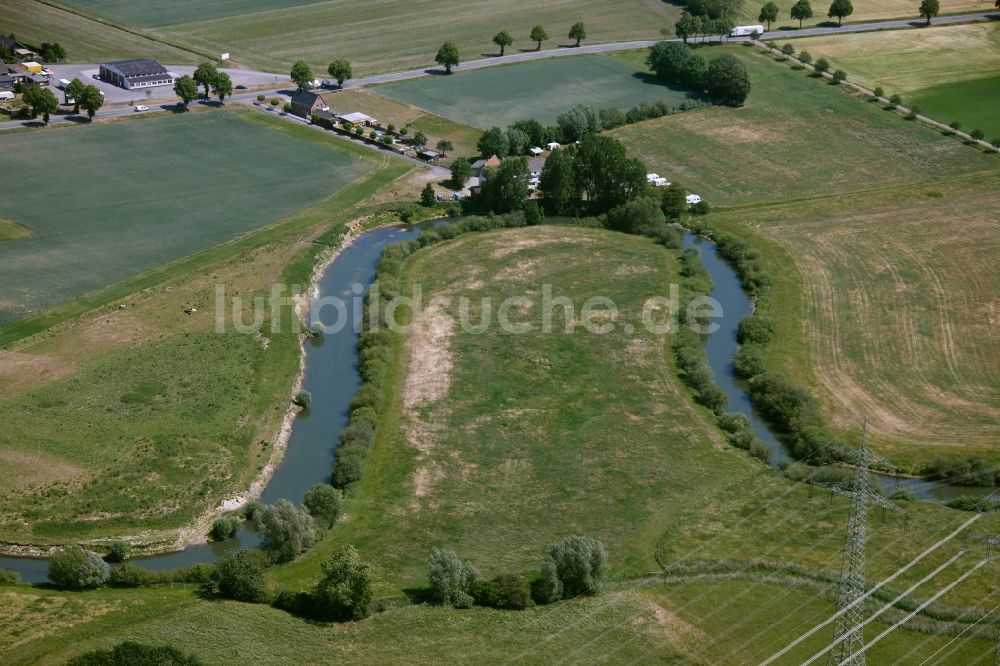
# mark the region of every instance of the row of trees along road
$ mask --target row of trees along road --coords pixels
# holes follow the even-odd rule
[[[218,96],[221,103],[233,93],[233,85],[230,77],[227,73],[218,71],[215,65],[209,62],[202,62],[191,76],[187,75],[182,76],[175,80],[174,91],[177,96],[181,98],[184,108],[198,96],[198,86],[204,86],[204,99],[208,100],[211,94]]]
[[[104,98],[97,87],[92,85],[84,85],[79,79],[75,79],[67,85],[65,92],[67,97],[73,99],[74,107],[73,113],[78,113],[81,107],[87,111],[88,116],[91,120],[98,110],[103,106]],[[23,99],[30,109],[32,118],[37,118],[40,114],[47,125],[51,114],[57,110],[59,105],[58,100],[53,92],[49,89],[36,86],[30,86],[23,95]]]
[[[434,61],[445,68],[446,73],[451,74],[452,68],[460,64],[460,55],[457,45],[451,41],[447,41],[440,47]],[[500,56],[504,56],[506,47],[512,45],[514,40],[510,33],[506,31],[500,31],[493,37],[492,42],[500,48]],[[581,22],[577,22],[569,29],[568,38],[575,40],[575,46],[579,47],[581,43],[587,36],[585,25]],[[544,27],[540,25],[535,25],[530,32],[530,39],[536,43],[536,51],[540,50],[543,42],[549,39],[549,35]]]

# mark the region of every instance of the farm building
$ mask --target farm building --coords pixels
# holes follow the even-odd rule
[[[489,159],[482,159],[478,160],[472,164],[472,172],[474,177],[481,178],[484,170],[487,168],[496,168],[500,166],[501,162],[500,158],[496,155],[492,155]]]
[[[342,114],[337,117],[342,122],[347,122],[354,125],[371,126],[377,126],[378,122],[375,118],[371,117],[366,114],[359,112],[353,112],[355,113]]]
[[[145,59],[134,59],[111,62],[100,65],[100,79],[126,89],[142,88],[174,84],[174,77],[158,62]]]
[[[437,160],[442,156],[440,152],[431,149],[425,148],[418,153],[418,157],[427,161],[433,162]]]
[[[295,115],[303,118],[307,118],[320,111],[329,111],[329,107],[321,96],[315,93],[300,88],[291,98],[291,112]]]

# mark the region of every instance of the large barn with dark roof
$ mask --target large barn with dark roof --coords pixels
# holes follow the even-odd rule
[[[174,78],[161,64],[153,60],[143,59],[135,59],[111,62],[100,65],[100,79],[126,89],[141,88],[174,84]]]

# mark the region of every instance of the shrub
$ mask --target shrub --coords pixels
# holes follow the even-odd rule
[[[766,371],[766,359],[764,349],[762,345],[754,344],[742,344],[736,354],[733,362],[735,374],[740,377],[748,379]]]
[[[98,588],[107,583],[110,573],[110,567],[100,556],[93,552],[85,550],[78,545],[67,545],[50,558],[48,576],[49,580],[61,589],[74,590],[82,590]]]
[[[269,103],[273,106],[277,106],[281,104],[281,102],[280,98],[272,98]]]
[[[948,501],[944,504],[951,508],[966,511],[974,511],[983,513],[1000,511],[1000,500],[985,497],[967,496],[959,496]]]
[[[304,500],[304,505],[316,522],[328,528],[335,524],[341,512],[341,500],[340,493],[329,484],[316,484],[307,491]]]
[[[545,222],[545,217],[544,212],[537,202],[533,200],[526,203],[523,210],[526,226],[534,226],[542,224]]]
[[[874,89],[873,93],[876,98],[882,98],[885,96],[884,89],[880,86],[879,86]]]
[[[261,94],[258,94],[256,98],[257,100],[262,102],[266,99],[265,95]]]
[[[798,59],[805,64],[809,64],[812,62],[812,58],[811,54],[807,51],[803,51],[798,55]]]
[[[916,495],[912,492],[904,488],[896,488],[887,498],[894,501],[916,501]]]
[[[364,132],[362,127],[359,126],[355,128],[354,127],[353,134],[358,137],[362,137]]]
[[[502,574],[491,580],[485,581],[477,581],[471,586],[470,594],[477,605],[510,610],[523,610],[533,605],[531,586],[524,577],[518,574]]]
[[[217,566],[217,585],[218,593],[223,597],[239,601],[255,603],[262,602],[266,596],[264,581],[264,574],[270,563],[268,556],[263,551],[255,550],[242,550],[225,555],[219,562]]]
[[[957,131],[961,130],[961,125],[958,121],[954,121],[949,124],[950,129]]]
[[[562,595],[571,597],[583,594],[596,594],[607,569],[607,553],[604,544],[596,539],[580,536],[571,536],[563,539],[550,547],[548,555],[555,564],[557,576],[562,586]]]
[[[219,518],[214,521],[210,532],[210,536],[213,541],[222,541],[233,537],[237,532],[241,523],[238,518],[234,516],[225,516]]]
[[[261,547],[277,562],[288,562],[293,560],[311,546],[315,539],[315,527],[313,519],[304,507],[297,507],[285,498],[272,505],[267,505],[261,508],[255,520],[261,535]]]
[[[731,433],[744,432],[750,432],[752,429],[751,424],[747,416],[741,413],[725,413],[718,416],[718,423],[720,427],[727,432]]]
[[[323,577],[317,584],[311,595],[316,614],[323,619],[343,621],[360,619],[368,615],[373,593],[373,578],[370,566],[362,561],[356,549],[351,546],[347,547],[336,553],[322,565]]]
[[[126,641],[110,649],[100,649],[81,654],[67,662],[67,666],[200,666],[204,663],[195,656],[184,653],[178,649],[171,646],[155,646]]]
[[[111,545],[108,553],[105,559],[110,562],[123,562],[131,556],[132,548],[130,544],[123,540],[119,539],[114,541]]]
[[[705,406],[717,415],[721,414],[728,404],[728,397],[722,389],[713,383],[701,389],[696,396],[698,402]]]
[[[15,584],[19,582],[19,574],[16,572],[3,569],[0,569],[0,585]]]
[[[773,338],[774,334],[774,328],[770,319],[759,315],[751,315],[741,320],[738,328],[737,339],[740,344],[765,344]]]
[[[541,566],[541,576],[535,588],[535,599],[540,603],[551,603],[562,598],[563,592],[563,586],[558,574],[558,569],[555,560],[550,556],[544,556]]]
[[[653,235],[666,225],[666,220],[658,202],[649,196],[640,196],[625,204],[615,207],[606,214],[606,226],[611,229],[631,234]]]
[[[111,568],[108,583],[111,587],[122,588],[133,588],[148,585],[158,581],[155,574],[133,564],[126,563],[115,567]]]
[[[888,108],[893,109],[902,104],[903,102],[901,95],[897,93],[890,96]]]
[[[1000,481],[1000,472],[984,459],[978,456],[969,456],[964,458],[940,458],[934,461],[923,470],[925,477],[931,480],[940,481],[945,481],[950,484],[965,486],[991,486]]]
[[[976,128],[971,131],[970,134],[971,138],[977,141],[982,141],[986,138],[982,129]]]
[[[702,200],[694,204],[690,207],[690,212],[695,215],[706,215],[710,213],[710,206],[706,201]]]
[[[795,49],[793,45],[789,43],[783,45],[781,50],[783,54],[787,56],[791,56],[795,53]]]
[[[428,577],[431,600],[441,604],[454,603],[460,593],[469,593],[472,586],[479,577],[479,572],[470,561],[461,562],[454,551],[433,548],[428,559]]]
[[[331,482],[334,487],[341,489],[346,489],[361,479],[363,474],[364,460],[364,453],[353,450],[348,451],[342,450],[338,450],[332,474],[332,478]]]
[[[303,389],[298,391],[293,398],[293,403],[300,407],[304,408],[308,408],[311,403],[311,393],[308,391]]]
[[[828,71],[830,67],[829,61],[826,58],[822,57],[817,60],[813,66],[815,71],[819,74],[822,74]]]
[[[263,506],[259,501],[254,500],[247,503],[242,512],[245,520],[254,520],[257,513]]]
[[[910,107],[910,110],[906,117],[907,120],[916,120],[918,115],[922,112],[919,106],[915,104]]]
[[[292,105],[291,104],[286,102],[283,106],[282,109],[284,113],[291,113],[292,109]]]
[[[838,69],[833,74],[833,82],[839,84],[847,79],[847,75],[845,71]]]

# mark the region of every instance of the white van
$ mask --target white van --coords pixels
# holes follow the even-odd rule
[[[15,99],[15,94],[10,91],[0,91],[0,100],[11,100]]]
[[[765,32],[764,25],[748,25],[746,26],[736,26],[731,30],[730,37],[743,37],[750,36],[754,34],[761,35]]]
[[[141,112],[148,111],[149,107],[145,105],[137,105],[133,108],[135,112]]]
[[[56,85],[57,89],[64,90],[69,86],[71,82],[64,78],[63,79],[59,79]]]

